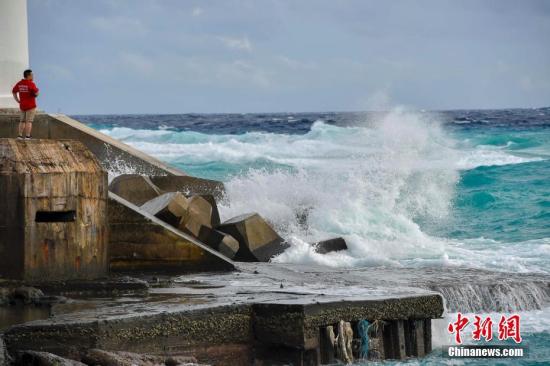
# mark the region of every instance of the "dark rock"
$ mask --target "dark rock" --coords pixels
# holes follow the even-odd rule
[[[162,190],[166,192],[181,192],[187,196],[194,195],[212,195],[218,199],[222,198],[224,191],[224,186],[222,182],[211,180],[188,176],[175,176],[151,176],[150,178],[153,183]]]
[[[18,354],[16,363],[17,365],[40,366],[86,366],[85,364],[80,362],[64,358],[47,352],[29,351],[23,351]]]
[[[256,261],[267,262],[274,256],[283,252],[289,246],[284,241],[269,225],[258,213],[252,213],[235,217],[225,222],[218,227],[219,230],[232,236],[239,242],[239,250],[235,257],[236,260],[247,261]]]
[[[0,366],[8,365],[10,361],[2,335],[0,333]]]
[[[3,287],[4,288],[0,288],[0,305],[8,304],[11,300],[13,297],[13,291],[11,288],[7,288]]]
[[[82,360],[89,365],[114,366],[131,366],[136,365],[145,366],[168,365],[183,365],[196,364],[197,360],[193,357],[183,356],[173,356],[167,357],[119,351],[114,352],[95,349],[90,349],[82,358]]]
[[[149,201],[159,196],[163,193],[161,189],[156,186],[148,177],[134,174],[124,174],[114,178],[109,187],[109,191],[136,205],[140,206]]]
[[[141,206],[141,209],[153,215],[171,225],[177,228],[182,218],[187,212],[189,204],[188,199],[182,194],[178,192],[169,192],[171,193],[166,193],[147,202]]]
[[[40,299],[44,297],[44,293],[39,289],[32,287],[21,286],[15,289],[13,293],[13,297],[15,300],[19,300],[26,304],[36,303],[35,304],[40,303]]]
[[[326,240],[318,242],[314,244],[316,253],[325,254],[331,252],[339,251],[348,249],[347,245],[344,239],[340,237]]]

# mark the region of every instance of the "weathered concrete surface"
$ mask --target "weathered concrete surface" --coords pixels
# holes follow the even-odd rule
[[[33,137],[43,139],[72,139],[80,141],[96,156],[106,170],[112,172],[126,172],[131,171],[137,174],[146,175],[185,175],[185,172],[170,166],[136,149],[85,125],[65,115],[59,114],[50,114],[38,113],[35,118],[33,126]],[[18,114],[0,114],[0,137],[17,137]]]
[[[252,213],[235,217],[221,224],[217,229],[230,235],[236,239],[239,243],[240,247],[235,257],[236,260],[243,261],[258,261],[267,262],[274,256],[283,252],[288,246],[284,241],[269,225],[258,213]]]
[[[340,237],[336,238],[321,241],[314,244],[316,253],[325,254],[331,252],[343,250],[348,250],[347,245],[344,239]]]
[[[169,270],[182,272],[224,270],[234,269],[233,261],[214,250],[196,238],[173,227],[133,204],[112,193],[109,193],[108,217],[110,233],[110,261],[111,269],[118,270]]]
[[[28,351],[22,351],[17,354],[16,360],[16,364],[20,365],[45,366],[87,366],[83,363],[78,361],[64,358],[51,353],[45,352],[41,352],[26,350]]]
[[[160,196],[163,193],[158,187],[154,185],[148,177],[135,174],[123,174],[114,178],[109,185],[109,191],[136,205],[140,206],[149,201]]]
[[[145,281],[140,279],[126,276],[119,276],[112,274],[108,278],[89,281],[85,280],[51,281],[31,284],[40,287],[36,290],[47,294],[42,297],[38,296],[33,298],[32,302],[36,302],[41,305],[49,303],[56,302],[56,297],[80,295],[81,296],[119,296],[126,295],[147,294],[150,285]],[[9,290],[9,286],[18,285],[18,283],[0,282],[0,285]]]
[[[222,198],[224,193],[224,186],[222,182],[189,176],[173,176],[168,175],[164,176],[151,176],[150,178],[152,182],[162,190],[166,192],[172,192],[179,191],[187,196],[198,195],[212,195],[218,200]]]
[[[143,204],[140,208],[143,210],[176,228],[178,227],[183,217],[187,214],[189,205],[188,199],[180,192],[169,192],[155,198]],[[113,193],[117,193],[113,191]]]
[[[239,346],[239,350],[247,349],[252,336],[250,327],[251,313],[248,307],[227,306],[214,308],[198,308],[188,311],[183,311],[181,306],[175,309],[159,308],[150,312],[135,313],[129,317],[138,308],[126,306],[127,310],[117,315],[113,312],[109,315],[97,317],[91,314],[79,313],[77,319],[73,313],[53,323],[46,321],[31,322],[8,330],[6,334],[6,343],[11,353],[23,348],[48,350],[53,353],[73,358],[91,348],[99,348],[113,351],[117,350],[140,353],[190,353],[202,362],[221,361],[214,355],[209,354],[208,350],[217,347]],[[239,364],[248,365],[248,362],[233,362],[250,356],[246,354],[225,354],[221,359],[225,359],[227,365]],[[23,327],[27,327],[25,332],[20,332]]]
[[[182,356],[167,356],[169,357],[134,353],[130,352],[113,352],[97,349],[90,349],[81,359],[88,365],[115,366],[132,366],[136,365],[143,366],[166,366],[186,365],[188,366],[197,365],[197,361],[194,357]]]
[[[0,209],[0,275],[11,278],[34,280],[49,280],[79,278],[95,278],[106,276],[108,272],[107,251],[107,224],[106,220],[107,174],[90,151],[78,141],[30,140],[0,139],[0,201],[3,205]]]

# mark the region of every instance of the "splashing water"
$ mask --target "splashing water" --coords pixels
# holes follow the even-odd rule
[[[320,120],[313,122],[304,134],[255,131],[238,134],[209,134],[165,128],[153,131],[116,127],[103,131],[163,160],[176,165],[192,174],[226,181],[227,198],[219,204],[223,220],[252,210],[258,212],[271,222],[293,246],[275,260],[280,262],[313,263],[336,267],[346,267],[383,264],[400,265],[463,265],[525,272],[529,271],[548,272],[550,257],[547,235],[538,212],[534,214],[533,226],[538,232],[532,235],[497,235],[503,214],[507,212],[507,207],[497,208],[498,199],[515,187],[501,186],[496,193],[478,187],[498,180],[503,171],[540,164],[547,167],[546,135],[535,132],[496,131],[488,133],[484,126],[474,130],[461,124],[457,134],[448,124],[440,123],[440,115],[395,110],[372,118],[354,115],[354,123],[329,124]],[[341,235],[348,241],[349,251],[322,255],[316,254],[308,243]],[[510,197],[504,206],[523,201],[533,202],[545,194],[541,185],[532,197]],[[277,115],[276,130],[293,130],[298,119],[288,120]],[[493,226],[488,226],[487,210],[495,208]],[[244,115],[242,123],[254,118]],[[515,177],[524,173],[510,172]]]
[[[295,168],[291,170],[252,170],[243,176],[237,176],[227,182],[228,203],[221,206],[223,216],[228,217],[246,211],[257,211],[269,219],[284,236],[291,238],[292,248],[275,260],[286,262],[308,261],[336,266],[391,261],[412,257],[419,249],[435,258],[444,256],[444,245],[430,238],[421,231],[414,218],[440,219],[447,216],[455,185],[459,177],[456,167],[458,157],[453,147],[454,142],[446,136],[437,122],[423,119],[417,115],[396,110],[371,126],[343,128],[316,122],[310,132],[295,141],[282,141],[272,146],[286,151],[288,156],[280,162]],[[323,256],[315,255],[308,243],[334,236],[343,236],[348,240],[349,252]]]

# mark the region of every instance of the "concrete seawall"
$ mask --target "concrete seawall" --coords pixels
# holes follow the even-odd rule
[[[154,217],[150,217],[138,207],[110,192],[108,205],[109,221],[109,243],[111,256],[110,269],[121,271],[158,269],[185,272],[210,270],[230,270],[234,268],[232,261],[212,249],[194,238],[177,230]],[[210,193],[218,196],[222,194],[223,186],[221,182],[190,177],[184,172],[168,165],[146,154],[64,115],[57,115],[38,113],[33,124],[33,139],[74,140],[82,142],[96,157],[104,169],[114,175],[131,172],[136,174],[152,176],[166,189],[177,190],[181,188],[183,180],[203,190],[195,193]],[[19,117],[18,109],[0,110],[0,138],[17,136]]]
[[[111,260],[111,269],[118,270],[152,269],[175,270],[182,272],[229,270],[235,269],[235,263],[226,257],[190,235],[182,232],[109,191],[109,218],[111,230],[110,240]],[[136,240],[131,240],[136,234],[142,236]],[[132,253],[132,258],[128,258],[124,253]]]
[[[130,171],[137,174],[162,176],[163,175],[187,175],[185,172],[162,162],[136,149],[87,126],[80,122],[62,114],[52,114],[38,113],[33,124],[32,138],[45,139],[72,139],[80,141],[93,152],[107,171],[112,172],[126,172]],[[17,128],[19,121],[19,115],[17,110],[5,110],[0,112],[0,138],[15,138],[17,134]]]

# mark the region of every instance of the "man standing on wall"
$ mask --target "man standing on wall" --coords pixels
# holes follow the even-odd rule
[[[31,138],[32,123],[36,112],[36,98],[39,94],[39,90],[33,81],[33,75],[32,70],[28,69],[23,72],[24,78],[15,85],[12,90],[13,96],[16,101],[20,104],[21,115],[18,132],[18,139],[23,139],[23,132],[25,132],[26,140]]]

